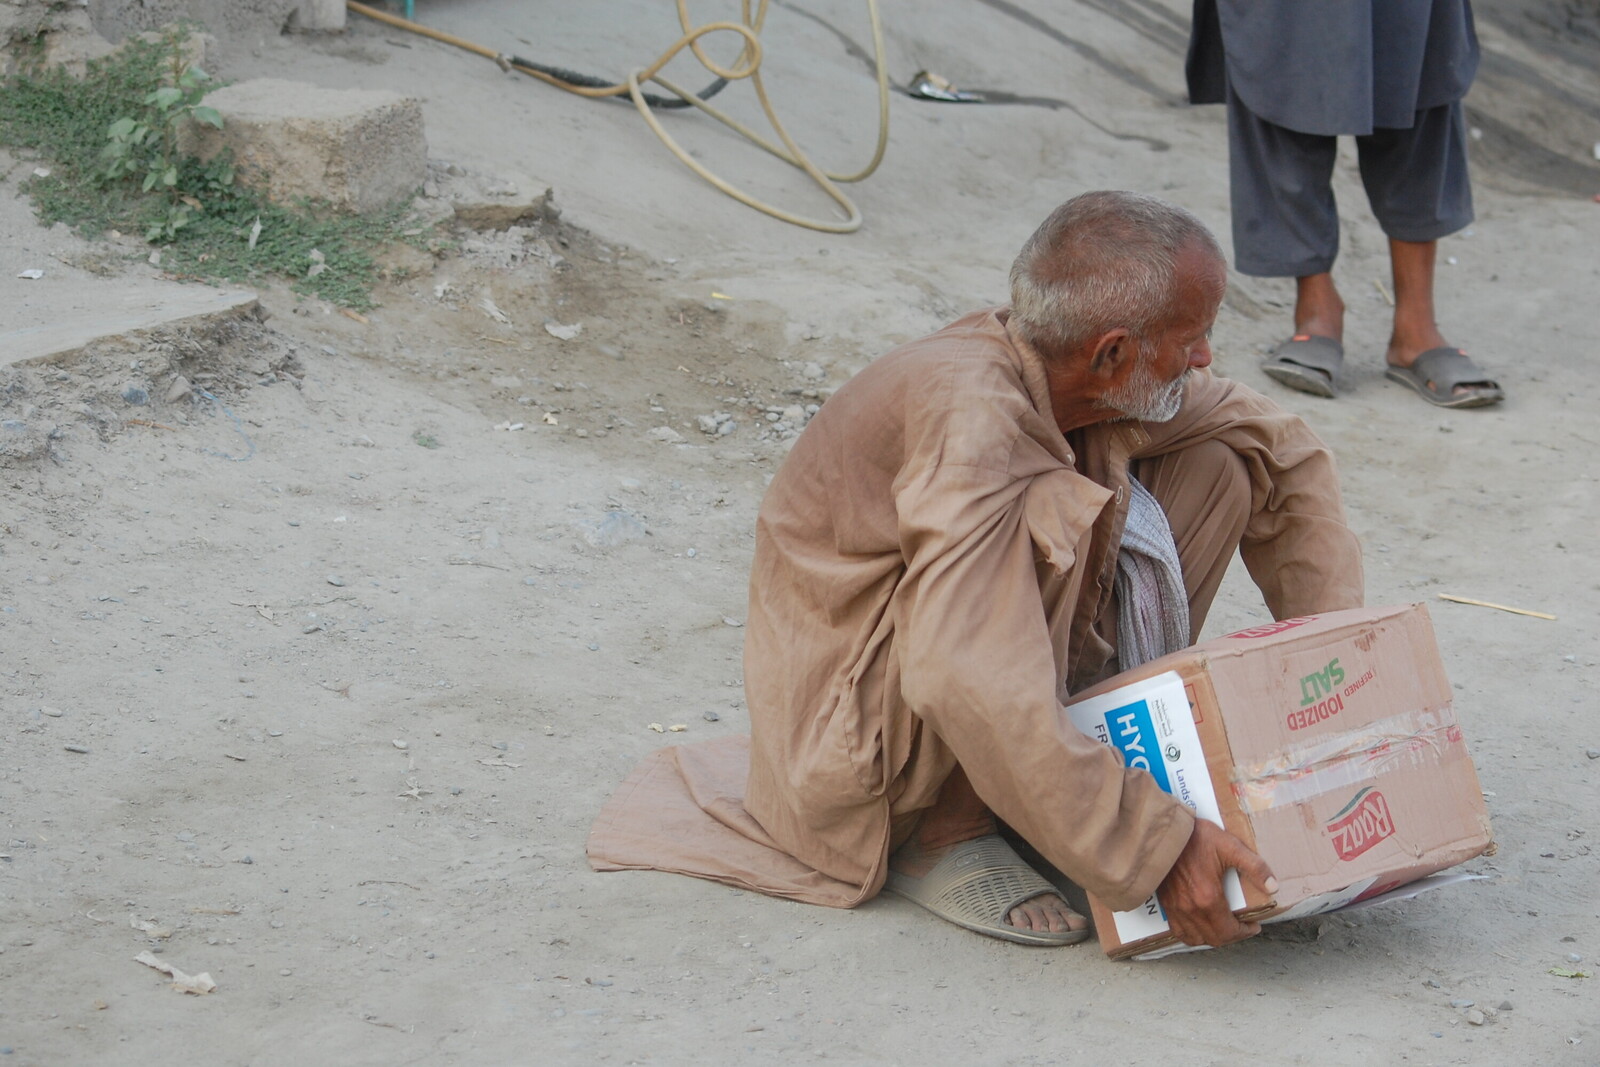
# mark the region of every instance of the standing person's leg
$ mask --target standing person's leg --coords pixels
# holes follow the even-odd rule
[[[1263,368],[1270,376],[1291,388],[1324,396],[1334,396],[1334,381],[1342,361],[1342,327],[1345,308],[1331,274],[1339,243],[1338,214],[1330,182],[1337,151],[1337,138],[1300,133],[1266,122],[1250,111],[1230,88],[1227,101],[1232,228],[1236,269],[1247,275],[1297,278],[1293,337],[1277,347]]]
[[[1448,343],[1437,325],[1434,300],[1437,240],[1468,225],[1474,219],[1467,163],[1464,113],[1459,102],[1418,112],[1410,129],[1381,129],[1357,140],[1361,173],[1373,211],[1389,240],[1395,299],[1394,323],[1386,358],[1388,376],[1407,385],[1436,405],[1455,407],[1481,406],[1499,401],[1504,395],[1499,386],[1462,351]]]

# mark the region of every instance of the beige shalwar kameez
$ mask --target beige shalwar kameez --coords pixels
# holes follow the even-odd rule
[[[881,357],[839,390],[816,415],[779,471],[759,512],[746,635],[745,682],[752,737],[663,750],[642,762],[600,814],[588,850],[597,869],[652,868],[688,873],[801,900],[848,907],[874,896],[883,884],[892,831],[931,805],[958,761],[981,799],[1063,873],[1114,907],[1131,907],[1148,897],[1175,860],[1193,829],[1190,812],[1108,749],[1076,733],[1060,712],[1061,700],[1115,670],[1113,582],[1131,468],[1168,510],[1198,628],[1236,544],[1275,618],[1356,606],[1363,600],[1359,546],[1345,524],[1332,456],[1300,420],[1241,384],[1196,372],[1178,415],[1168,423],[1103,422],[1063,436],[1052,417],[1044,363],[997,308],[980,311]]]

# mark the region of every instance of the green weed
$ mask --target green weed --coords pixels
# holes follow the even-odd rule
[[[206,163],[178,151],[178,129],[189,121],[221,126],[222,116],[202,101],[215,82],[182,59],[180,30],[156,42],[134,40],[113,55],[90,64],[82,79],[59,70],[20,73],[0,84],[0,143],[34,151],[52,161],[49,176],[31,178],[27,186],[42,224],[67,223],[91,238],[112,229],[139,234],[161,249],[161,265],[170,272],[207,280],[247,283],[270,274],[291,279],[295,289],[356,310],[371,307],[375,253],[395,240],[423,244],[429,235],[406,227],[406,207],[358,217],[309,201],[285,207],[235,183],[231,161],[222,156]]]

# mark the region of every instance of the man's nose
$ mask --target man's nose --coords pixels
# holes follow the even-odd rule
[[[1189,368],[1203,368],[1209,366],[1212,362],[1212,355],[1209,338],[1205,338],[1189,352],[1188,364]]]

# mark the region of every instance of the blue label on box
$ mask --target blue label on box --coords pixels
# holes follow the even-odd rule
[[[1162,755],[1161,739],[1156,731],[1148,701],[1140,700],[1104,713],[1109,743],[1121,752],[1127,767],[1143,769],[1150,773],[1162,790],[1170,794],[1172,790]]]

